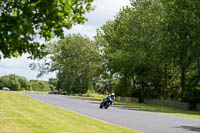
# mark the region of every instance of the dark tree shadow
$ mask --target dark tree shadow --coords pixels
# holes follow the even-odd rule
[[[189,126],[181,126],[179,127],[175,127],[178,128],[182,128],[189,131],[200,132],[200,125],[199,127]]]

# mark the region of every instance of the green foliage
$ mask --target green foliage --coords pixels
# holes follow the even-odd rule
[[[52,84],[51,86],[47,81],[31,80],[30,83],[33,91],[48,91],[56,89],[55,88]]]
[[[131,0],[131,7],[124,7],[115,17],[114,21],[109,21],[97,30],[97,34],[95,37],[95,42],[79,35],[70,35],[59,41],[51,44],[47,49],[50,55],[51,62],[47,62],[39,67],[41,75],[47,72],[57,71],[57,81],[51,80],[51,84],[56,84],[57,89],[61,89],[67,93],[85,93],[89,88],[94,90],[99,93],[109,93],[114,90],[117,95],[138,97],[142,103],[143,98],[165,99],[170,100],[177,100],[191,103],[194,105],[199,102],[200,68],[200,38],[200,29],[198,28],[200,24],[200,3],[196,0]]]
[[[49,78],[49,79],[48,83],[54,86],[57,86],[57,79],[55,78]]]
[[[181,98],[183,102],[187,102],[190,103],[190,107],[191,109],[195,109],[197,103],[200,103],[200,89],[193,88],[191,89],[187,89],[183,91],[182,90],[181,97]]]
[[[158,78],[159,73],[157,71],[157,67],[159,67],[160,59],[155,56],[160,53],[159,46],[159,39],[155,40],[155,36],[158,34],[159,28],[159,24],[157,24],[160,16],[157,11],[162,11],[162,9],[156,1],[150,1],[146,5],[144,0],[139,2],[132,2],[132,6],[134,6],[134,8],[127,7],[122,9],[116,17],[113,22],[108,22],[98,31],[96,39],[99,45],[104,48],[104,53],[105,61],[107,69],[111,72],[112,75],[117,76],[120,80],[116,86],[119,93],[124,96],[129,96],[134,92],[129,89],[132,88],[136,88],[145,89],[146,94],[150,94],[148,93],[151,92],[150,82],[155,83]],[[155,16],[154,18],[151,16]],[[148,20],[153,19],[150,21]]]
[[[14,79],[10,79],[9,82],[10,86],[9,87],[10,89],[15,91],[20,90],[20,85],[18,81],[19,80]]]
[[[179,100],[192,103],[200,102],[196,99],[200,96],[196,95],[199,91],[196,89],[199,85],[199,72],[200,56],[199,52],[200,48],[199,41],[200,31],[198,27],[200,24],[200,18],[198,14],[200,10],[200,3],[195,0],[186,1],[178,0],[131,0],[131,7],[124,7],[116,16],[114,21],[109,21],[98,30],[95,39],[99,47],[102,49],[103,53],[105,71],[109,74],[111,78],[120,81],[115,83],[115,91],[117,95],[126,96],[132,96],[139,97],[142,102],[142,98],[153,98],[166,99]]]
[[[21,88],[24,88],[21,90],[29,90],[30,85],[29,87],[29,81],[24,77],[20,77],[19,79],[18,77],[18,81],[20,84]]]
[[[30,91],[34,90],[35,91],[45,91],[54,90],[55,88],[56,87],[50,84],[46,81],[33,80],[29,81],[24,77],[13,74],[11,74],[9,75],[1,76],[0,79],[0,88],[7,87],[11,89],[9,90],[17,91],[21,91],[25,90]]]
[[[44,62],[44,65],[40,65],[39,68],[41,75],[47,72],[57,71],[57,80],[53,79],[49,79],[49,83],[56,85],[57,89],[69,94],[72,93],[85,93],[91,86],[91,85],[95,79],[99,74],[99,69],[101,69],[101,65],[100,62],[101,58],[100,57],[99,51],[94,41],[91,41],[88,37],[82,36],[78,34],[73,34],[75,35],[69,35],[67,36],[63,39],[57,42],[52,43],[49,48],[50,62]]]
[[[22,77],[18,76],[14,74],[9,74],[11,75],[2,76],[0,77],[1,89],[3,87],[7,87],[11,90],[12,90],[16,91],[21,89],[21,85],[19,81],[19,79],[25,79]]]
[[[0,0],[0,25],[1,29],[0,36],[0,50],[4,58],[9,58],[13,56],[16,57],[22,55],[23,53],[27,53],[31,54],[34,58],[43,56],[46,54],[43,50],[45,46],[40,44],[34,40],[35,36],[42,37],[47,41],[51,39],[55,36],[63,38],[64,34],[63,29],[64,28],[70,29],[74,24],[82,24],[87,20],[84,15],[85,14],[90,11],[94,8],[91,4],[93,0],[33,0],[23,0],[25,1],[17,0]]]
[[[37,100],[31,98],[25,94],[19,93],[14,93],[4,92],[0,91],[0,99],[1,103],[0,110],[1,111],[0,116],[0,131],[7,133],[25,133],[29,132],[40,133],[59,133],[63,132],[68,133],[80,133],[84,132],[91,133],[103,133],[107,132],[120,133],[139,133],[139,132],[117,126],[89,118],[87,117],[52,105],[46,104]]]

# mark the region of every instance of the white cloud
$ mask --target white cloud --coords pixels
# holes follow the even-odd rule
[[[96,9],[85,16],[88,18],[88,22],[87,22],[83,25],[76,25],[70,30],[65,30],[65,35],[70,34],[76,33],[80,33],[83,35],[87,35],[91,40],[96,33],[96,29],[99,28],[109,20],[113,20],[116,13],[118,13],[123,6],[130,5],[130,4],[129,0],[94,0],[93,6],[94,4],[96,7]],[[29,59],[27,59],[28,55],[22,55],[24,56],[18,58],[4,59],[0,60],[0,76],[10,74],[15,74],[23,76],[30,80],[31,79],[36,79],[38,72],[30,70],[29,65],[30,63],[35,62],[37,62]],[[55,73],[51,73],[39,79],[44,80],[48,80],[48,78],[52,77],[56,77],[56,75]],[[36,36],[36,41],[44,43],[44,39],[37,37]],[[55,40],[59,40],[56,38],[52,39]]]
[[[94,5],[96,6],[95,10],[91,12],[87,15],[86,15],[88,19],[88,23],[87,21],[86,25],[94,25],[98,27],[99,27],[106,23],[106,21],[111,20],[113,20],[115,15],[119,12],[121,8],[128,5],[129,7],[130,3],[129,0],[95,0],[93,4]]]
[[[65,32],[65,35],[70,34],[76,34],[80,33],[81,35],[85,35],[89,37],[91,40],[96,33],[96,27],[88,25],[75,25],[71,30],[67,30],[63,31]]]
[[[28,55],[23,55],[23,56],[18,58],[4,59],[0,60],[0,76],[5,75],[11,74],[15,74],[26,77],[28,80],[35,79],[36,79],[36,77],[38,73],[39,72],[33,71],[31,70],[29,66],[29,64],[35,62],[35,63],[39,61],[30,60],[32,59],[27,59]],[[48,80],[48,78],[53,77],[57,76],[56,75],[55,73],[51,73],[49,74],[44,76],[38,79],[43,80]]]
[[[99,28],[109,20],[113,20],[115,15],[119,12],[122,7],[126,6],[130,6],[130,4],[129,0],[94,0],[94,1],[93,5],[97,7],[96,8],[88,14],[86,16],[88,20],[84,25],[75,25],[72,29],[68,30],[65,30],[65,35],[75,33],[81,33],[82,35],[86,35],[91,39],[93,38],[96,33],[96,29]]]

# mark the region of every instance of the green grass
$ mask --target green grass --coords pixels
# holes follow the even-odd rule
[[[89,98],[86,93],[84,96],[84,94],[81,96],[77,96],[79,95],[72,96],[74,97],[82,99],[90,100],[95,101],[100,101],[107,96],[105,95],[93,94],[89,94]]]
[[[171,107],[169,107],[157,105],[144,104],[140,103],[131,103],[119,102],[115,102],[115,105],[117,105],[122,107],[131,108],[135,110],[149,111],[150,112],[163,113],[167,114],[172,115],[183,117],[194,119],[200,120],[200,112],[190,111],[188,111],[184,110]]]
[[[48,91],[21,91],[19,92],[24,92],[36,94],[48,94]]]
[[[120,102],[115,101],[114,104],[115,105],[122,107],[129,108],[135,110],[146,111],[160,113],[164,113],[170,115],[178,116],[183,117],[194,119],[200,120],[200,112],[190,111],[186,111],[184,110],[171,107],[162,106],[158,105],[154,105],[138,103],[134,103]],[[102,100],[104,98],[100,97],[103,95],[97,96],[93,95],[92,97],[84,97],[76,96],[76,97],[89,100],[98,101]]]
[[[136,131],[109,124],[89,118],[60,108],[55,106],[49,105],[30,98],[26,95],[21,93],[11,92],[0,91],[0,133],[110,133],[108,132],[115,133],[137,133]]]

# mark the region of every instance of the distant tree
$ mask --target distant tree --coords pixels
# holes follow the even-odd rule
[[[8,87],[8,78],[5,76],[1,76],[0,79],[0,89],[4,87]]]
[[[63,39],[57,42],[51,44],[50,48],[49,49],[49,53],[51,61],[49,62],[45,62],[43,67],[48,68],[46,69],[39,69],[43,75],[46,71],[47,72],[57,71],[57,84],[55,80],[51,79],[48,81],[52,84],[56,84],[56,88],[61,90],[67,93],[84,93],[88,90],[93,79],[94,78],[98,75],[99,75],[99,70],[101,67],[101,62],[100,64],[101,59],[100,57],[99,50],[96,45],[94,41],[90,40],[88,37],[82,36],[79,34],[75,34],[73,35],[69,35],[67,36]]]
[[[25,90],[30,91],[34,90],[35,91],[43,91],[54,90],[55,88],[55,86],[48,83],[48,81],[32,80],[29,81],[24,77],[13,74],[9,74],[11,75],[0,76],[0,89],[4,87],[7,87],[11,89],[11,90],[18,91]]]
[[[55,88],[56,87],[48,83],[48,81],[34,80],[30,80],[31,89],[35,91],[45,91],[54,90]]]
[[[29,81],[24,77],[19,76],[18,78],[18,82],[19,82],[22,89],[23,90],[29,90],[30,85],[29,87]]]
[[[49,78],[49,79],[48,83],[54,86],[57,86],[57,79],[55,78]]]
[[[40,89],[40,83],[37,81],[30,81],[30,84],[33,91],[40,91],[41,87]]]
[[[9,88],[14,91],[18,91],[22,89],[21,88],[20,84],[17,79],[10,79],[9,82]]]

